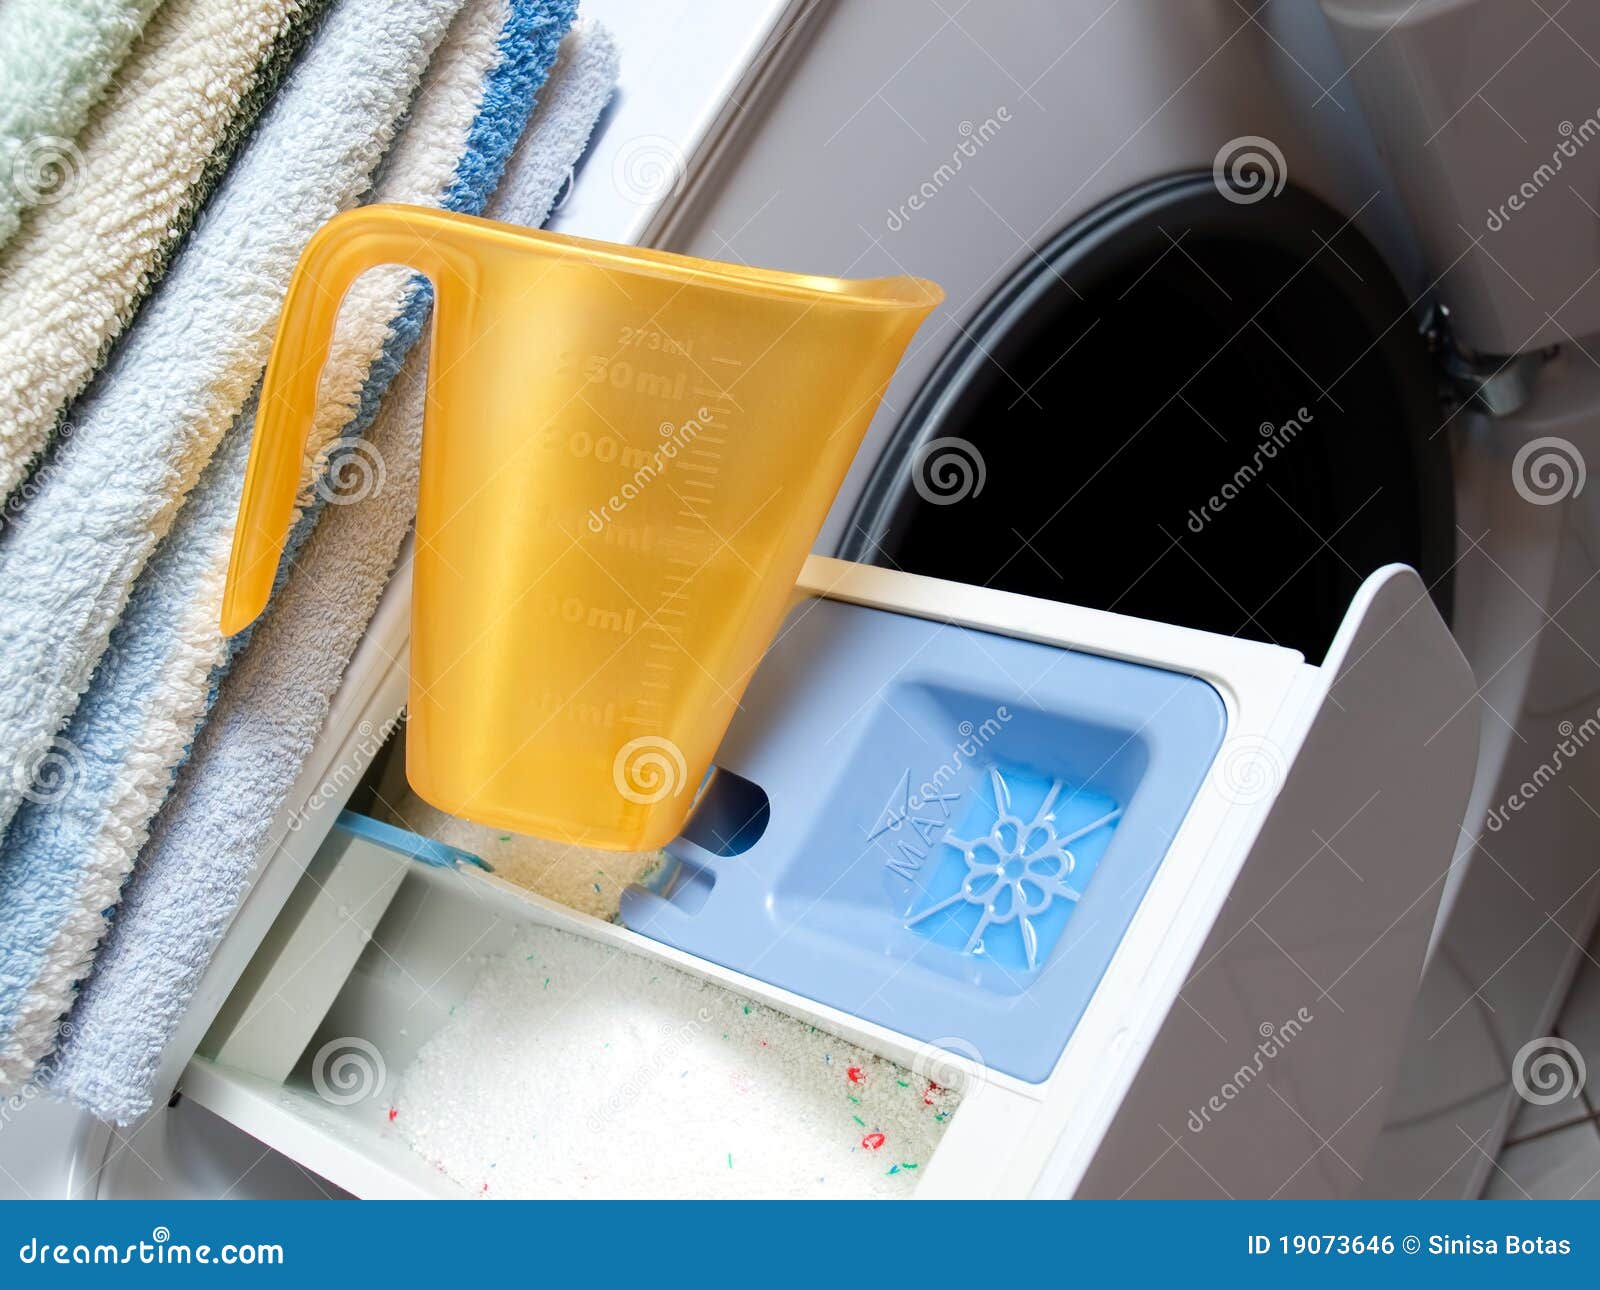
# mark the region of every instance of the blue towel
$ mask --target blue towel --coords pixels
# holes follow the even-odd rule
[[[65,732],[51,745],[61,781],[36,778],[0,849],[0,1087],[22,1080],[53,1042],[55,1027],[105,930],[105,918],[210,702],[229,651],[217,628],[220,589],[253,423],[253,400],[233,423],[134,589],[97,672]],[[467,0],[430,67],[402,134],[383,163],[374,197],[480,210],[524,125],[576,0]],[[318,428],[334,432],[318,461],[370,421],[382,392],[426,319],[427,297],[406,270],[386,270],[363,279],[346,299],[319,407]],[[317,494],[308,490],[301,499],[310,510]]]
[[[96,967],[80,996],[52,1073],[51,1087],[106,1118],[127,1122],[162,1094],[186,1054],[166,1051],[221,936],[248,889],[258,860],[274,851],[273,832],[350,659],[388,579],[414,512],[427,355],[417,346],[385,397],[363,446],[387,465],[384,485],[325,511],[233,669],[152,832]],[[544,98],[489,211],[497,218],[528,225],[542,222],[616,84],[616,56],[608,35],[582,23],[568,37]]]

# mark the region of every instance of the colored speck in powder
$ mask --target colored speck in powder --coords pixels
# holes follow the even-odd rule
[[[507,842],[511,840],[511,835],[500,835],[498,840],[502,842]]]
[[[865,1127],[865,1121],[858,1115],[853,1115],[852,1118],[856,1123],[862,1127]]]
[[[899,1173],[901,1167],[898,1165],[893,1165],[887,1171],[887,1175],[892,1176]]]
[[[933,1094],[940,1091],[940,1087],[934,1082],[930,1081],[928,1087],[923,1096],[923,1103],[930,1106],[934,1105],[933,1098]]]
[[[848,1099],[851,1103],[860,1105],[860,1098],[853,1095],[848,1095]]]
[[[896,1082],[898,1086],[904,1088],[908,1088],[909,1086],[908,1082],[904,1080],[897,1080]]]
[[[551,978],[547,976],[544,980],[543,988],[547,990],[550,983]]]
[[[397,1119],[398,1113],[397,1108],[390,1108],[388,1112],[388,1120],[392,1123]]]
[[[831,1064],[831,1054],[825,1053],[824,1058],[825,1064]]]
[[[733,1169],[733,1159],[730,1151],[727,1157],[728,1168]]]
[[[600,893],[601,889],[598,883],[592,884],[593,888],[596,893]]]
[[[881,1148],[887,1140],[882,1132],[873,1132],[863,1138],[861,1144],[866,1149],[875,1151]]]
[[[915,1170],[919,1166],[915,1163],[903,1162],[900,1167],[906,1170]]]
[[[850,1082],[855,1084],[859,1084],[863,1082],[864,1076],[860,1067],[852,1066],[847,1069],[847,1076]]]
[[[747,1016],[750,1012],[750,1007],[747,1003],[743,1008],[743,1013]]]

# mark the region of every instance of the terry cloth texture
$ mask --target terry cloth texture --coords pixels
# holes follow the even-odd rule
[[[148,1109],[162,1054],[244,892],[281,807],[319,730],[346,664],[375,607],[413,514],[425,387],[422,350],[412,352],[359,447],[379,468],[362,487],[336,496],[304,540],[265,614],[225,682],[150,836],[50,1074],[50,1089],[109,1119],[126,1122]],[[587,77],[576,82],[588,94],[581,127],[574,126],[568,75],[552,85],[512,164],[521,171],[533,149],[561,149],[558,166],[541,157],[538,167],[553,176],[548,191],[534,196],[526,218],[541,221],[614,84],[614,62],[602,96]],[[485,106],[449,201],[460,204],[459,186],[492,185],[516,137],[495,124],[506,96],[485,94]],[[545,1],[530,42],[540,52],[537,67],[541,79],[574,6]],[[422,319],[408,307],[404,334],[416,338]],[[213,633],[221,578],[208,594]],[[407,352],[390,345],[384,361]],[[127,998],[140,1000],[130,1015]]]
[[[304,243],[319,224],[356,200],[368,184],[460,0],[342,0],[292,74],[114,359],[79,404],[72,436],[61,441],[35,475],[36,495],[0,537],[0,774],[0,824],[7,824],[22,800],[60,798],[62,784],[84,770],[75,750],[56,735],[90,679],[137,576],[261,373],[290,271]],[[0,852],[0,875],[13,868]]]
[[[0,261],[0,501],[11,495],[67,405],[84,387],[165,268],[169,257],[329,0],[168,0],[154,16],[78,141],[81,164],[77,183],[53,202],[30,211]],[[7,509],[13,512],[27,502],[18,496]]]
[[[229,654],[218,624],[221,595],[254,421],[253,402],[226,435],[134,589],[103,662],[61,740],[78,765],[54,802],[24,802],[8,832],[0,881],[0,929],[14,916],[32,935],[0,930],[0,1033],[10,1026],[25,1057],[48,1041],[104,928],[103,912],[115,899],[207,706],[215,674]],[[571,0],[468,0],[433,61],[404,131],[382,165],[374,199],[479,210],[522,130],[571,14]],[[399,359],[385,357],[399,334],[414,338],[427,311],[407,269],[392,267],[364,276],[345,298],[321,384],[311,447],[319,456],[334,435],[367,420]],[[39,890],[58,892],[62,902],[39,911]],[[59,924],[39,920],[36,912],[50,912]],[[7,983],[27,981],[19,993]]]
[[[103,911],[112,903],[206,708],[215,672],[228,656],[218,625],[220,597],[254,419],[252,404],[230,429],[132,593],[107,653],[62,740],[78,765],[53,802],[26,801],[11,825],[0,866],[0,1033],[11,1027],[23,1058],[46,1044],[104,928]],[[404,131],[381,167],[376,199],[435,205],[447,197],[477,211],[520,134],[570,14],[570,1],[552,6],[549,0],[468,0],[431,65]],[[330,363],[324,368],[315,439],[324,443],[378,397],[369,388],[393,374],[383,357],[410,311],[420,316],[426,311],[406,269],[389,269],[363,277],[343,303]],[[16,914],[33,936],[3,930]],[[57,892],[59,900],[40,910],[39,891]],[[552,7],[560,13],[559,29],[547,31]],[[30,981],[13,1000],[17,981]]]
[[[160,0],[6,0],[0,7],[0,246],[15,232],[21,212],[38,202],[50,200],[75,182],[79,161],[72,142]]]
[[[35,778],[33,771],[86,687],[135,579],[261,375],[290,272],[310,233],[364,192],[460,0],[344,0],[331,15],[219,189],[173,267],[108,366],[73,410],[74,430],[39,467],[33,498],[0,537],[0,770],[0,825],[6,825]]]

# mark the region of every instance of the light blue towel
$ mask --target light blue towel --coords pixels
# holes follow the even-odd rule
[[[105,926],[104,918],[206,708],[227,649],[218,629],[219,595],[254,421],[252,403],[229,431],[135,589],[103,663],[59,745],[77,762],[77,769],[49,799],[25,802],[9,829],[0,864],[0,1033],[10,1031],[19,1069],[46,1044]],[[401,139],[384,161],[376,197],[479,211],[522,129],[575,7],[575,0],[469,0],[437,54]],[[425,321],[428,301],[408,273],[373,275],[352,292],[341,315],[341,334],[355,321],[357,337],[335,361],[358,381],[359,396],[332,411],[354,414],[341,433],[353,437],[371,420],[380,395]]]
[[[255,862],[328,709],[329,701],[389,575],[414,509],[426,355],[418,346],[405,357],[403,373],[386,395],[359,450],[384,467],[381,483],[327,509],[291,561],[256,634],[222,687],[212,718],[203,730],[143,853],[93,976],[85,987],[51,1076],[51,1088],[105,1117],[125,1122],[146,1110],[161,1072],[161,1057],[216,945],[244,894]],[[615,50],[604,32],[584,24],[568,36],[546,92],[489,212],[500,219],[541,223],[611,93],[616,74]],[[422,316],[410,310],[396,337],[415,338]],[[483,139],[472,155],[479,160],[511,141]],[[497,167],[473,167],[474,183],[493,182]],[[554,46],[539,45],[541,73]]]
[[[461,0],[341,0],[326,20],[197,224],[184,250],[119,350],[72,414],[73,431],[39,469],[27,508],[0,538],[0,769],[0,827],[20,805],[66,808],[27,829],[59,862],[43,872],[9,848],[0,851],[0,880],[7,904],[0,933],[0,1088],[26,1078],[84,969],[123,872],[103,867],[91,882],[92,860],[63,842],[104,799],[76,792],[79,781],[118,775],[126,761],[107,743],[81,748],[59,732],[98,665],[101,687],[129,685],[163,648],[154,638],[123,639],[121,653],[101,656],[138,575],[261,374],[287,279],[302,245],[318,225],[366,191]],[[108,823],[135,850],[149,813]]]

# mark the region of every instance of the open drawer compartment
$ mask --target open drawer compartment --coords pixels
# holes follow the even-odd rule
[[[1377,1129],[1473,767],[1469,674],[1415,574],[1396,566],[1368,579],[1322,667],[1276,647],[813,557],[790,626],[759,669],[691,822],[655,878],[625,891],[619,924],[555,904],[425,840],[348,812],[332,826],[344,796],[307,784],[299,834],[327,833],[303,880],[254,913],[255,941],[233,935],[230,995],[182,1083],[189,1096],[359,1195],[583,1193],[578,1159],[592,1148],[612,1174],[593,1183],[595,1194],[1213,1195],[1347,1192]],[[1270,1059],[1273,1099],[1243,1117],[1215,1113],[1239,1069]],[[501,1136],[541,1133],[551,1146],[546,1166],[494,1159]],[[760,1065],[763,1038],[792,1064],[845,1062],[820,1082]],[[354,731],[394,724],[392,663]],[[723,1082],[675,1111],[664,1082],[697,1078],[702,1065]],[[403,658],[403,614],[386,602],[374,651]],[[718,1132],[745,1130],[755,1180],[741,1193],[740,1154]],[[533,998],[572,972],[589,979],[552,1005]],[[723,1024],[728,1007],[774,1028],[759,1036]],[[996,900],[990,884],[1011,884],[1032,920]],[[765,1096],[782,1134],[743,1116]],[[762,1156],[769,1142],[783,1145],[794,1176]],[[630,1062],[588,1054],[631,1042]],[[1011,867],[1045,854],[1049,873]],[[1034,909],[1041,877],[1056,900]],[[752,1088],[765,1068],[783,1088]]]

